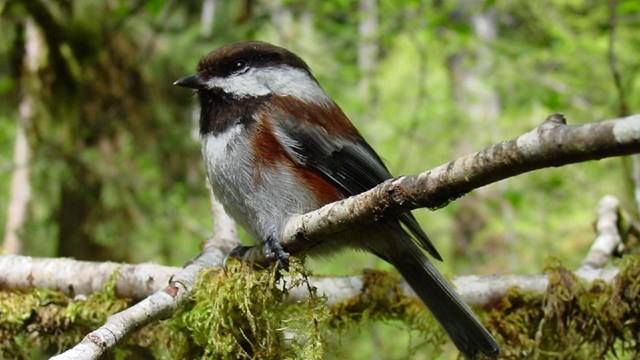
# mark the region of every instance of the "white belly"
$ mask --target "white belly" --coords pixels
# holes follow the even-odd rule
[[[257,168],[253,159],[254,155],[246,134],[245,125],[239,124],[220,134],[209,134],[202,137],[202,150],[207,170],[207,175],[216,197],[223,205],[226,212],[258,241],[264,241],[269,235],[279,238],[283,225],[291,215],[304,213],[319,207],[314,198],[299,182],[293,173],[283,164],[278,168]]]

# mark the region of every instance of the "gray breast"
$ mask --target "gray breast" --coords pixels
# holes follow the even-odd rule
[[[257,217],[254,209],[247,204],[247,200],[251,197],[252,189],[251,179],[255,170],[252,164],[252,153],[245,135],[246,130],[244,125],[237,124],[220,133],[203,135],[201,139],[203,156],[205,160],[208,179],[213,189],[214,194],[224,207],[226,212],[248,231],[252,232],[254,236],[258,236],[254,224]]]

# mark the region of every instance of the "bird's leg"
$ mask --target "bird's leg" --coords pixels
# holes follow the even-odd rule
[[[289,262],[290,254],[285,251],[284,250],[279,240],[275,236],[271,235],[264,241],[263,249],[265,257],[271,261],[277,260],[280,267],[285,270],[289,270]]]

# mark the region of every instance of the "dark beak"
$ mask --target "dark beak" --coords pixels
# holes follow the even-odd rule
[[[173,84],[178,86],[195,89],[204,89],[207,87],[207,83],[198,75],[197,74],[195,75],[187,76],[180,79],[174,82]]]

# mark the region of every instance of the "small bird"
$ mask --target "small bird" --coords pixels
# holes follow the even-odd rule
[[[288,218],[318,209],[324,205],[369,190],[392,176],[379,156],[365,140],[339,107],[325,92],[302,59],[288,50],[268,43],[256,41],[242,41],[217,48],[201,59],[194,74],[178,80],[173,84],[197,90],[201,109],[199,121],[202,149],[209,181],[215,194],[229,215],[256,239],[267,257],[286,266],[289,255],[279,241]],[[369,251],[393,265],[402,275],[444,328],[457,347],[468,358],[473,360],[480,352],[496,358],[501,350],[495,340],[421,250],[425,250],[438,261],[442,258],[410,212],[406,212],[396,218],[351,230],[319,241],[307,254],[327,254],[349,248]],[[237,256],[246,251],[246,246],[232,251]]]

